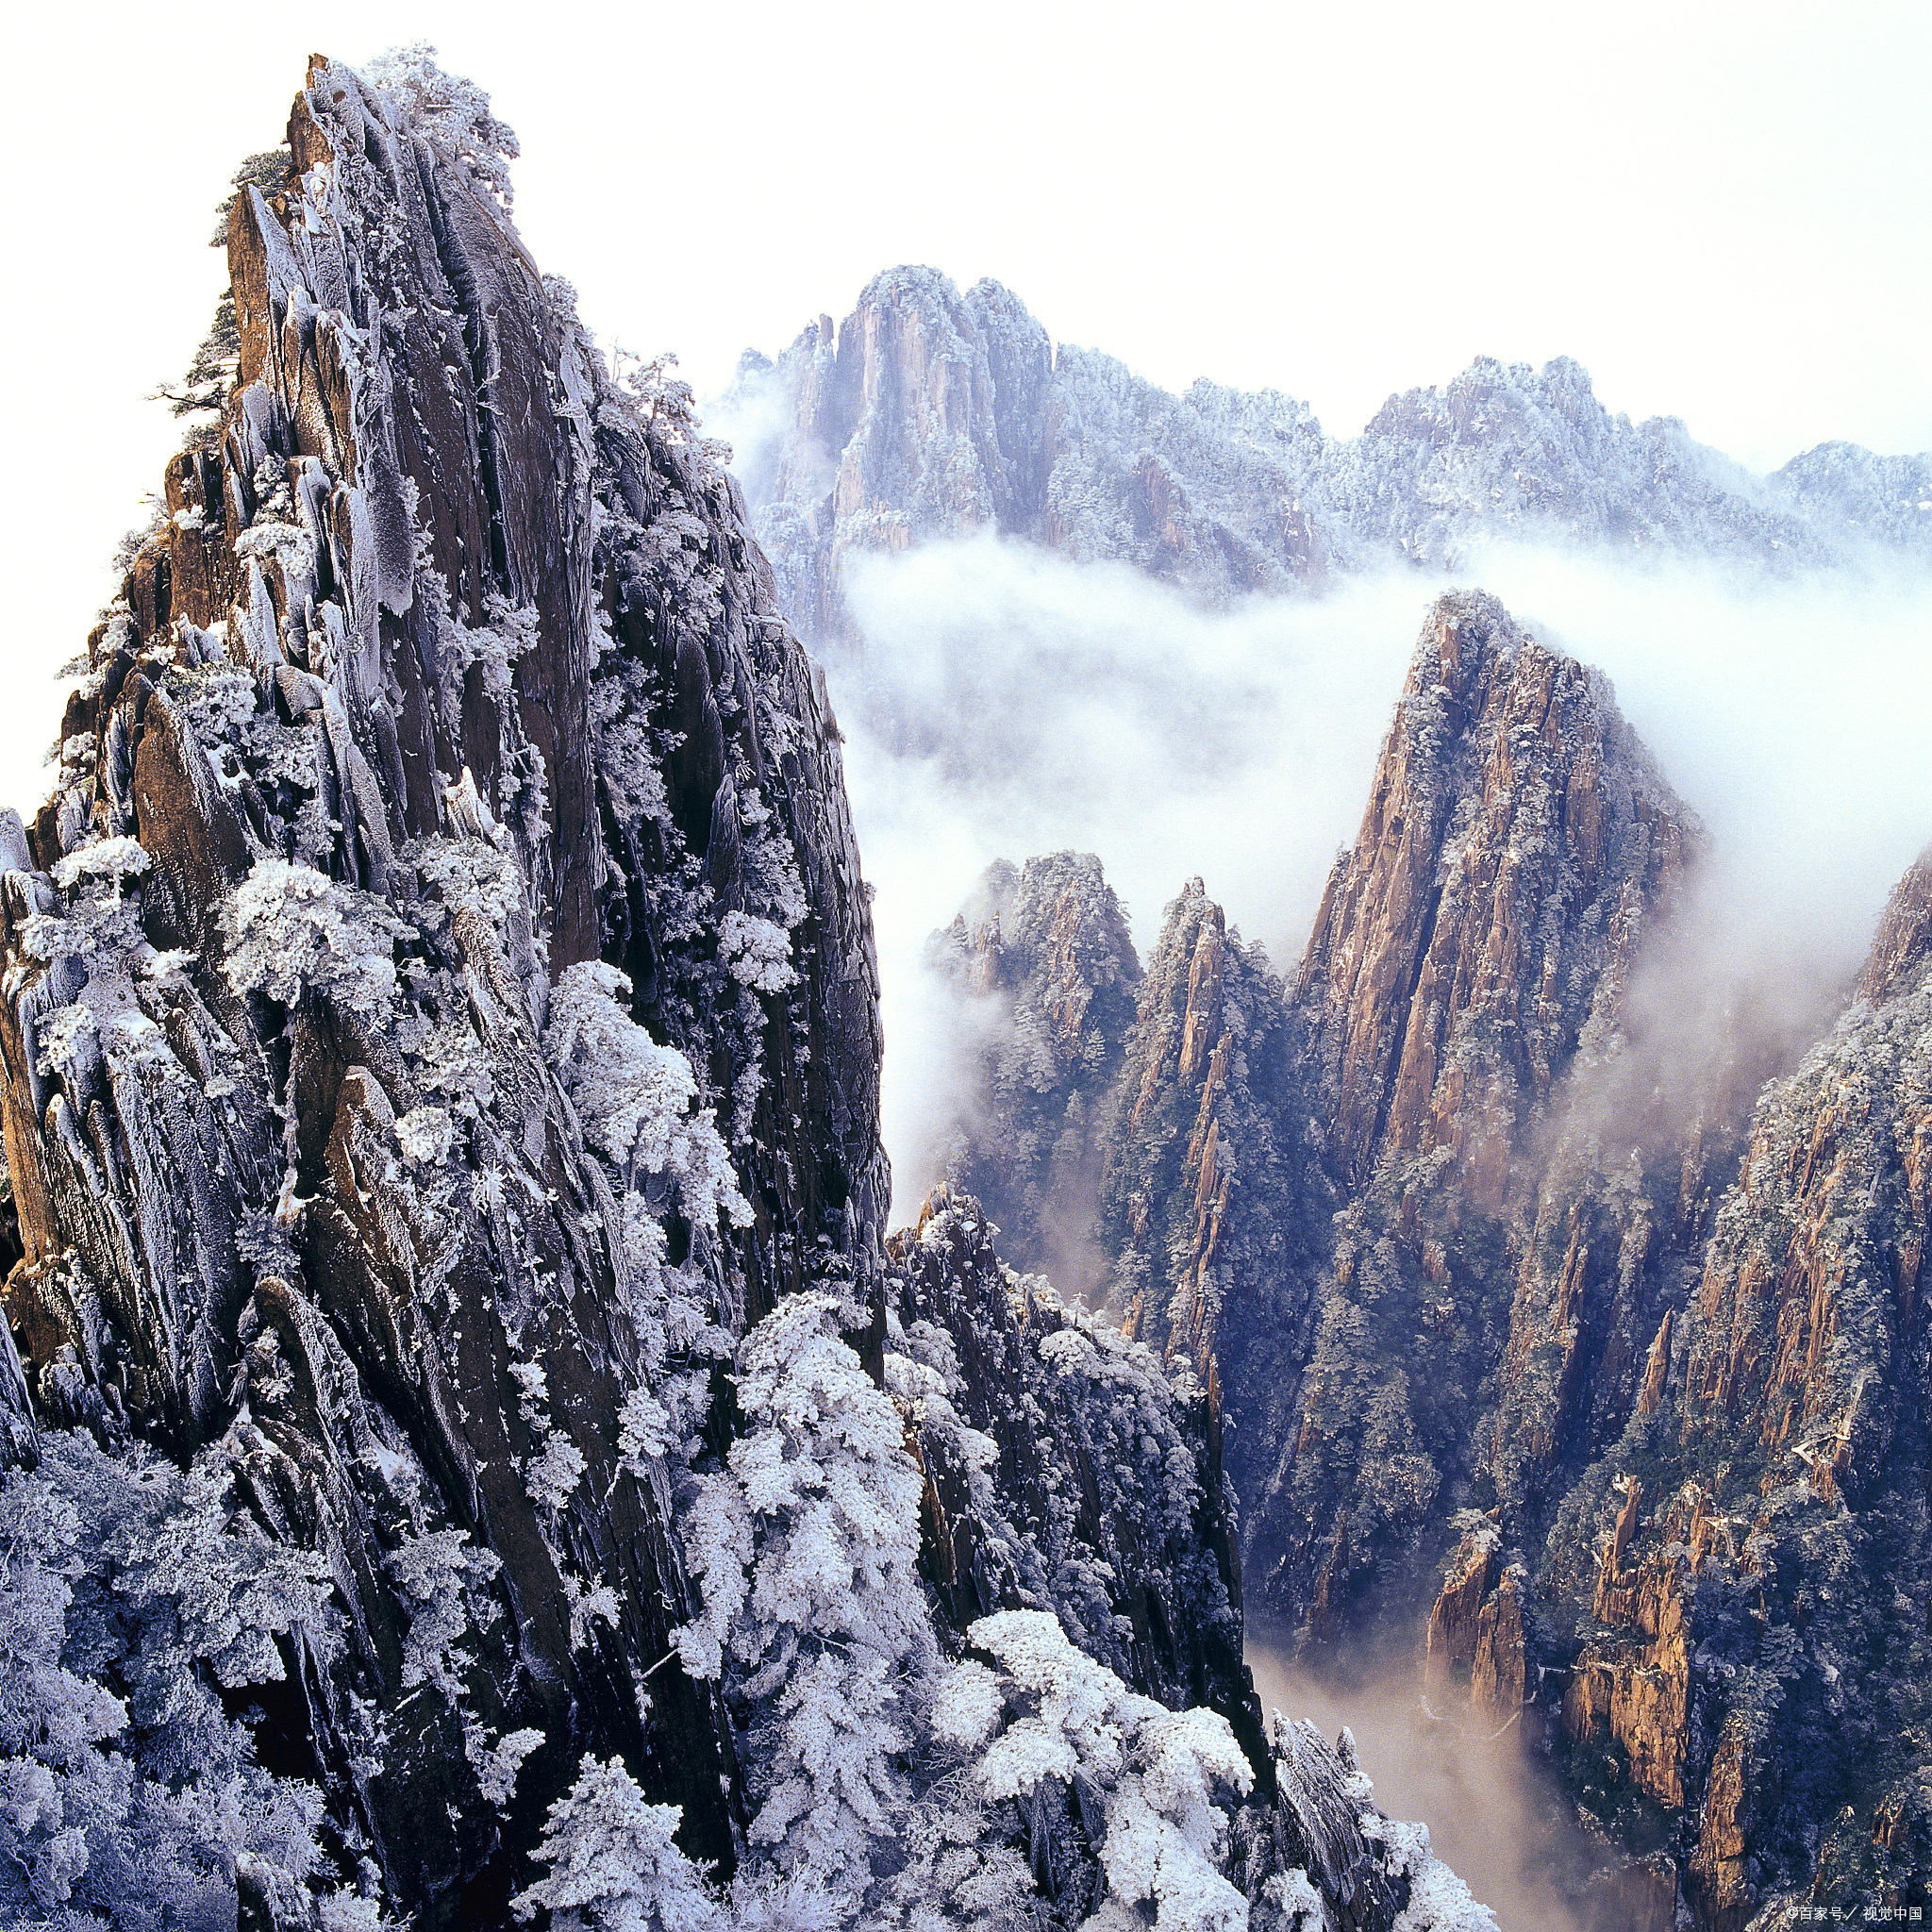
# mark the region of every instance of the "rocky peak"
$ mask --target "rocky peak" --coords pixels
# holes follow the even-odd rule
[[[1385,1153],[1414,1159],[1445,1149],[1474,1202],[1500,1205],[1519,1137],[1588,1030],[1607,1034],[1639,938],[1668,900],[1700,832],[1617,711],[1606,679],[1526,637],[1492,597],[1457,592],[1439,601],[1424,632],[1378,764],[1358,839],[1332,872],[1292,996],[1308,1038],[1314,1074],[1330,1106],[1329,1154],[1342,1172],[1360,1180]]]
[[[824,316],[805,329],[767,379],[780,395],[787,424],[768,487],[789,515],[770,523],[802,622],[822,635],[841,628],[840,564],[846,550],[900,550],[920,538],[966,534],[984,526],[1012,533],[1031,528],[1039,514],[1044,469],[1042,422],[1053,353],[1045,332],[1000,284],[985,280],[963,293],[932,269],[905,266],[874,277],[841,327]]]
[[[1890,894],[1857,984],[1858,993],[1876,1004],[1903,991],[1932,963],[1932,850],[1925,852],[1906,874]]]
[[[1932,453],[1883,456],[1849,442],[1830,441],[1794,458],[1768,480],[1779,499],[1815,527],[1832,533],[1840,549],[1853,555],[1888,548],[1923,556],[1932,530]]]
[[[227,230],[240,356],[218,422],[168,467],[168,512],[141,546],[66,715],[57,791],[31,826],[0,828],[0,1066],[8,1168],[25,1257],[5,1290],[42,1422],[204,1458],[259,1533],[321,1563],[349,1638],[286,1636],[306,1675],[269,1721],[281,1761],[324,1784],[391,1899],[440,1924],[507,1890],[484,1753],[520,1731],[547,1740],[525,1778],[540,1813],[587,1749],[649,1765],[704,1856],[728,1860],[743,1841],[746,1792],[715,1683],[659,1666],[694,1602],[661,1458],[698,1440],[719,1347],[806,1280],[838,1276],[876,1369],[883,1321],[878,1246],[889,1187],[876,1121],[879,1037],[870,925],[823,683],[780,619],[734,487],[700,448],[680,391],[621,390],[576,323],[567,287],[538,276],[500,193],[507,135],[475,90],[404,60],[380,85],[318,57],[293,107],[282,178],[237,196]],[[436,1614],[491,1634],[426,1692],[401,1565],[463,1545]]]
[[[1092,1284],[1092,1238],[1103,1132],[1133,1014],[1141,970],[1122,908],[1092,854],[1059,853],[1027,859],[1021,869],[995,861],[963,912],[928,942],[928,963],[968,995],[991,999],[992,1013],[976,1060],[977,1087],[963,1109],[969,1124],[958,1178],[982,1200],[1001,1233],[1001,1252],[1015,1267],[1048,1270],[1070,1293]]]
[[[143,1924],[170,1911],[268,1932],[407,1920],[436,1932],[551,1913],[627,1923],[1083,1924],[1152,1910],[1175,1883],[1220,1924],[1297,1903],[1357,1932],[1388,1932],[1414,1896],[1466,1920],[1475,1908],[1414,1832],[1377,1819],[1352,1759],[1259,1714],[1242,1665],[1239,1575],[1214,1391],[998,1259],[977,1205],[948,1193],[887,1251],[876,970],[829,704],[680,385],[608,369],[508,221],[506,130],[479,92],[408,50],[360,75],[317,58],[291,116],[288,167],[240,195],[229,222],[235,382],[180,458],[66,717],[56,795],[31,829],[0,815],[0,1068],[8,1332],[0,1354],[0,1624],[23,1806],[0,1807],[0,1920]],[[982,979],[1004,998],[1066,1158],[1132,1016],[1133,949],[1095,861],[1060,854],[993,880]],[[954,345],[928,330],[886,356],[951,421]]]
[[[1141,1335],[1205,1379],[1220,1380],[1223,1309],[1236,1308],[1237,1349],[1244,1355],[1257,1324],[1257,1297],[1283,1251],[1281,1231],[1270,1224],[1281,1208],[1275,1123],[1284,1037],[1280,989],[1262,952],[1244,943],[1195,877],[1170,905],[1144,979],[1135,1028],[1127,1046],[1109,1151],[1103,1224],[1114,1266],[1110,1291],[1129,1333]]]

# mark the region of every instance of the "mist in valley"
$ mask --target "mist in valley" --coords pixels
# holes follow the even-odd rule
[[[1590,1878],[1606,1851],[1577,1822],[1521,1718],[1493,1733],[1472,1724],[1453,1690],[1433,1702],[1423,1693],[1421,1663],[1394,1658],[1325,1675],[1296,1668],[1279,1652],[1251,1636],[1247,1652],[1263,1708],[1309,1721],[1332,1740],[1345,1727],[1353,1738],[1376,1807],[1391,1817],[1421,1820],[1429,1826],[1433,1849],[1494,1913],[1501,1932],[1625,1932],[1635,1919],[1624,1894]]]
[[[874,887],[887,1039],[884,1115],[899,1218],[914,1213],[973,1082],[974,1059],[991,1013],[969,1009],[924,967],[925,941],[963,906],[987,864],[1065,848],[1098,852],[1145,958],[1168,901],[1196,874],[1241,931],[1291,977],[1337,850],[1354,839],[1418,631],[1445,581],[1401,570],[1344,583],[1318,598],[1254,597],[1218,608],[1119,564],[1086,564],[983,536],[847,561],[847,602],[861,641],[829,665],[864,866]],[[1497,545],[1474,552],[1456,581],[1494,591],[1533,637],[1607,674],[1621,709],[1708,832],[1707,854],[1631,986],[1621,1064],[1594,1100],[1611,1131],[1624,1108],[1676,1120],[1787,1062],[1837,1011],[1892,885],[1932,836],[1932,765],[1924,745],[1932,708],[1932,579],[1907,572],[1774,578],[1758,572]]]
[[[895,1218],[908,1219],[972,1123],[980,1055],[1002,1015],[996,998],[966,996],[924,963],[928,937],[969,902],[987,863],[1069,848],[1099,853],[1145,960],[1168,901],[1193,874],[1291,981],[1337,850],[1354,839],[1418,632],[1443,581],[1392,572],[1304,599],[1257,597],[1218,609],[1118,565],[1085,565],[983,536],[849,565],[846,590],[861,644],[832,661],[858,832],[875,899],[886,1035],[884,1124],[895,1173]],[[1760,1081],[1791,1065],[1840,1008],[1890,888],[1932,835],[1932,767],[1924,738],[1932,702],[1932,580],[1908,574],[1792,578],[1493,545],[1457,579],[1496,592],[1532,637],[1606,673],[1624,714],[1706,829],[1706,850],[1624,991],[1621,1036],[1578,1058],[1544,1131],[1651,1157],[1699,1118],[1744,1115]],[[1639,1871],[1603,1877],[1607,1847],[1582,1827],[1524,1717],[1494,1737],[1471,1727],[1453,1690],[1429,1706],[1417,1658],[1353,1659],[1346,1674],[1314,1676],[1251,1636],[1249,1654],[1264,1703],[1354,1735],[1383,1810],[1427,1823],[1437,1850],[1509,1928],[1604,1932],[1636,1924],[1656,1902]]]

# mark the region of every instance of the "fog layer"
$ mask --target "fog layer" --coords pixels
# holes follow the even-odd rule
[[[1354,1736],[1364,1773],[1374,1783],[1373,1802],[1389,1816],[1422,1821],[1429,1826],[1433,1849],[1494,1913],[1501,1932],[1619,1932],[1618,1901],[1611,1887],[1586,1890],[1586,1878],[1603,1853],[1584,1834],[1519,1722],[1491,1736],[1474,1729],[1448,1707],[1435,1711],[1421,1694],[1419,1669],[1402,1665],[1329,1680],[1293,1670],[1275,1653],[1250,1641],[1247,1655],[1264,1707],[1311,1721],[1331,1739],[1346,1726]]]
[[[1242,931],[1292,971],[1337,848],[1353,839],[1415,638],[1441,582],[1409,572],[1354,581],[1319,599],[1255,598],[1216,610],[1119,564],[1080,565],[1030,547],[983,537],[850,561],[847,596],[863,644],[830,666],[861,850],[875,898],[888,1044],[883,1111],[902,1217],[936,1176],[913,1150],[931,1148],[955,1107],[968,1056],[945,995],[921,966],[924,939],[959,908],[986,863],[1069,847],[1099,852],[1145,955],[1166,902],[1196,873]],[[1711,833],[1711,859],[1685,913],[1691,924],[1644,993],[1651,1038],[1666,1041],[1674,1016],[1757,1013],[1771,1033],[1811,1024],[1858,962],[1890,887],[1932,836],[1932,773],[1924,722],[1932,715],[1932,585],[1924,577],[1820,576],[1781,583],[1720,571],[1498,547],[1479,554],[1459,580],[1495,591],[1537,638],[1608,673],[1624,711]]]

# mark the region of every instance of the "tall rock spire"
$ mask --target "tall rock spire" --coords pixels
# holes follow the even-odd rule
[[[8,1165],[25,1257],[6,1289],[43,1417],[219,1455],[261,1521],[323,1553],[347,1612],[347,1644],[301,1653],[303,1702],[285,1749],[350,1801],[391,1897],[446,1919],[487,1866],[494,1833],[466,1791],[500,1736],[543,1734],[527,1789],[557,1788],[583,1748],[655,1765],[697,1853],[728,1859],[742,1824],[742,1790],[714,1687],[661,1666],[695,1597],[671,1528],[664,1464],[624,1422],[648,1389],[659,1435],[695,1427],[719,1350],[789,1288],[840,1271],[875,1361],[882,1324],[878,1243],[889,1190],[877,1132],[878,1021],[871,928],[824,686],[779,618],[736,490],[694,437],[684,391],[620,390],[576,324],[568,287],[540,277],[509,220],[500,156],[511,142],[476,91],[404,58],[372,81],[318,57],[290,117],[287,170],[233,201],[227,241],[240,353],[219,424],[169,464],[166,515],[140,548],[65,720],[58,789],[28,831],[5,833],[0,1041]],[[422,1586],[473,1640],[453,1698],[419,1694]],[[470,1549],[440,1582],[408,1554]]]

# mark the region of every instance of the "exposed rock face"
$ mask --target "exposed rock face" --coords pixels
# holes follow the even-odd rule
[[[1240,1574],[1233,1500],[1222,1467],[1219,1419],[1208,1392],[1195,1383],[1177,1390],[1157,1372],[1149,1351],[1065,1306],[1043,1276],[1018,1276],[996,1258],[991,1230],[971,1197],[942,1188],[926,1202],[915,1229],[893,1236],[888,1251],[893,1321],[914,1357],[934,1347],[936,1330],[948,1338],[932,1365],[958,1376],[957,1417],[997,1445],[997,1467],[975,1477],[947,1433],[934,1426],[921,1440],[928,1478],[925,1522],[931,1578],[959,1626],[996,1608],[1054,1605],[1080,1646],[1171,1703],[1203,1702],[1238,1713],[1237,1731],[1257,1759],[1264,1757],[1260,1718],[1241,1656]],[[1010,1524],[989,1515],[994,1497],[1009,1499]]]
[[[1241,1657],[1240,1567],[1214,1394],[999,1265],[978,1208],[949,1197],[886,1255],[873,941],[824,685],[774,609],[772,577],[677,387],[620,388],[508,220],[504,130],[477,92],[405,54],[369,78],[316,58],[291,118],[288,171],[234,203],[227,236],[240,348],[219,424],[169,468],[169,511],[140,549],[65,720],[58,791],[30,828],[0,815],[0,1074],[8,1332],[0,1341],[0,1504],[61,1515],[61,1494],[19,1487],[32,1464],[174,1508],[164,1562],[125,1524],[31,1576],[13,1544],[0,1620],[35,1645],[8,1726],[0,1904],[52,1911],[127,1856],[99,1816],[63,1830],[92,1776],[121,1781],[113,1831],[140,1829],[129,1765],[185,1699],[249,1772],[210,1810],[263,1791],[305,1817],[292,1864],[242,1849],[232,1818],[191,1819],[207,1883],[192,1910],[265,1932],[405,1917],[426,1927],[507,1925],[558,1846],[601,1790],[597,1878],[637,1924],[663,1916],[634,1887],[674,1889],[686,1924],[723,1922],[690,1857],[753,1865],[820,1922],[1071,1924],[1154,1895],[1108,1834],[1144,1782],[1201,1886],[1285,1932],[1305,1907],[1352,1932],[1467,1922],[1474,1907],[1415,1834],[1374,1814],[1356,1765],[1292,1726],[1265,1735]],[[1134,956],[1096,870],[1071,860],[1018,882],[1027,986],[1071,1084],[1103,1077],[1126,1024]],[[1055,1670],[1159,1746],[1143,1768],[1103,1726],[1086,1768],[976,1780],[971,1742],[1015,1715],[986,1663],[1000,1641],[1014,1700],[1047,1692]],[[890,1857],[858,1831],[782,1865],[767,1847],[827,1810],[791,1792],[851,1774],[892,1799]],[[124,1705],[101,1630],[138,1603],[174,1647]],[[774,1769],[800,1710],[830,1710],[787,1786]],[[155,1787],[191,1812],[205,1795],[177,1756]],[[875,1624],[904,1645],[852,1662]]]
[[[1524,1700],[1526,1672],[1519,1566],[1505,1567],[1499,1558],[1500,1539],[1488,1522],[1465,1534],[1429,1617],[1424,1648],[1424,1687],[1432,1697],[1441,1697],[1459,1686],[1465,1690],[1470,1709],[1483,1724],[1499,1730],[1521,1712]]]
[[[1932,851],[1928,851],[1913,865],[1890,898],[1857,988],[1863,997],[1876,1005],[1909,987],[1932,951]]]
[[[1129,1332],[1146,1336],[1172,1360],[1187,1359],[1203,1377],[1218,1374],[1222,1310],[1231,1300],[1249,1307],[1261,1284],[1280,1274],[1284,1240],[1271,1214],[1282,1192],[1274,1129],[1285,1060],[1279,989],[1263,955],[1245,946],[1196,878],[1170,907],[1148,971],[1124,1072],[1109,1154],[1104,1224],[1114,1265],[1112,1291]]]
[[[487,1733],[532,1724],[550,1741],[530,1784],[551,1789],[586,1748],[649,1765],[702,1853],[731,1857],[742,1790],[710,1686],[660,1670],[647,1707],[633,1692],[691,1602],[661,1472],[620,1456],[616,1418],[653,1359],[670,1264],[734,1328],[837,1255],[878,1311],[877,1241],[889,1187],[876,1130],[878,1030],[870,929],[824,689],[781,622],[732,486],[694,450],[671,396],[653,417],[615,391],[558,290],[540,281],[488,185],[403,105],[319,60],[290,121],[291,168],[277,192],[238,197],[228,230],[242,356],[218,441],[170,465],[168,519],[142,548],[66,722],[60,788],[24,841],[14,821],[0,920],[9,994],[0,1026],[7,1152],[25,1257],[6,1291],[46,1417],[225,1454],[263,1522],[326,1555],[354,1634],[337,1670],[306,1676],[308,1763],[375,1853],[389,1894],[437,1920],[458,1915],[492,1848],[448,1705],[404,1695],[409,1611],[385,1569],[399,1542],[458,1528],[501,1564],[469,1608],[491,1630],[465,1693]],[[565,1037],[561,982],[602,954],[630,975],[582,982],[571,1009],[588,1024],[642,1041],[613,989],[674,1052],[655,1158],[603,1123]],[[700,1169],[727,1148],[677,1091],[718,1108],[749,1207],[726,1211]],[[622,1608],[587,1629],[578,1601],[601,1587]],[[625,1214],[663,1230],[626,1248]]]
[[[1602,677],[1524,638],[1493,598],[1443,598],[1420,643],[1355,846],[1331,874],[1294,994],[1310,1034],[1320,1091],[1332,1109],[1329,1156],[1357,1184],[1387,1156],[1417,1160],[1442,1152],[1474,1207],[1501,1205],[1518,1136],[1585,1037],[1612,1032],[1618,999],[1645,922],[1658,911],[1698,839],[1693,824],[1619,715]]]
[[[1118,1319],[1199,1376],[1225,1416],[1224,1459],[1242,1502],[1249,1608],[1280,1642],[1344,1646],[1392,1635],[1414,1643],[1424,1683],[1491,1729],[1524,1711],[1614,1846],[1617,1895],[1660,1924],[1681,1905],[1707,1932],[1726,1932],[1778,1898],[1917,1900],[1928,1807],[1926,1377],[1932,874],[1922,860],[1893,894],[1851,1006],[1802,1065],[1757,1090],[1788,1044],[1740,1037],[1695,1043],[1700,1061],[1668,1094],[1630,992],[1640,964],[1672,983],[1670,910],[1702,839],[1591,674],[1526,639],[1491,599],[1443,599],[1424,633],[1356,846],[1339,861],[1298,977],[1284,992],[1193,883],[1175,903],[1144,976],[1111,1112],[1102,1239]]]
[[[1603,1284],[1574,1261],[1554,1307],[1519,1290],[1517,1276],[1541,1281],[1537,1168],[1561,1114],[1564,1075],[1580,1056],[1603,1056],[1616,1040],[1623,991],[1642,939],[1665,912],[1699,834],[1615,710],[1601,678],[1523,636],[1492,599],[1442,599],[1424,634],[1375,777],[1360,837],[1333,873],[1291,1002],[1302,1054],[1298,1100],[1344,1199],[1308,1345],[1286,1399],[1279,1372],[1255,1391],[1228,1383],[1232,1412],[1270,1415],[1248,1486],[1246,1536],[1262,1603],[1290,1628],[1334,1633],[1351,1598],[1361,1614],[1417,1615],[1434,1591],[1418,1560],[1437,1521],[1466,1503],[1524,1502],[1514,1415],[1560,1352],[1601,1331]]]
[[[1643,1494],[1641,1484],[1632,1479],[1611,1537],[1605,1546],[1590,1613],[1596,1624],[1614,1633],[1605,1644],[1588,1646],[1577,1660],[1563,1704],[1563,1724],[1573,1741],[1589,1744],[1612,1738],[1628,1760],[1630,1784],[1660,1804],[1674,1807],[1684,1803],[1683,1767],[1688,1740],[1690,1668],[1685,1591],[1710,1549],[1710,1524],[1701,1491],[1681,1497],[1662,1549],[1647,1563],[1624,1567]]]
[[[928,944],[927,961],[970,1000],[989,1003],[977,1089],[965,1106],[972,1128],[947,1155],[960,1187],[980,1200],[999,1229],[1001,1257],[1022,1271],[1045,1270],[1072,1294],[1087,1289],[1098,1272],[1093,1244],[1104,1132],[1134,1012],[1141,970],[1122,909],[1092,855],[1063,853],[1029,859],[1019,872],[1002,861],[989,870],[972,904]]]
[[[1114,558],[1217,594],[1297,586],[1395,558],[1452,570],[1472,540],[1504,536],[1757,560],[1781,568],[1890,549],[1924,555],[1932,541],[1932,458],[1882,458],[1847,444],[1824,444],[1761,480],[1693,441],[1675,418],[1633,424],[1603,409],[1579,365],[1561,358],[1539,371],[1480,358],[1445,388],[1393,395],[1356,440],[1326,437],[1306,406],[1277,391],[1244,393],[1203,381],[1175,397],[1091,349],[1058,348],[1008,290],[984,280],[963,294],[935,270],[901,266],[874,278],[840,327],[823,315],[773,364],[749,357],[740,381],[779,416],[777,438],[740,453],[762,535],[778,569],[784,608],[810,638],[842,632],[841,568],[845,555],[993,528],[1084,559]]]
[[[1406,771],[1432,667],[1426,641],[1357,848],[1338,868],[1297,990],[1335,1169],[1351,1195],[1292,1435],[1274,1486],[1246,1491],[1251,1594],[1315,1639],[1382,1617],[1421,1618],[1407,1567],[1448,1506],[1496,1504],[1497,1554],[1467,1541],[1427,1616],[1427,1655],[1493,1710],[1497,1685],[1562,1684],[1561,1756],[1574,1787],[1628,1850],[1668,1858],[1699,1925],[1732,1927],[1779,1890],[1818,1882],[1845,1901],[1914,1883],[1883,1849],[1878,1817],[1911,1813],[1924,1763],[1918,1710],[1924,1627],[1924,1376],[1925,867],[1916,867],[1894,894],[1852,1008],[1801,1069],[1769,1087],[1743,1128],[1762,1056],[1714,1068],[1694,1118],[1653,1117],[1651,1096],[1624,1079],[1624,990],[1697,843],[1695,827],[1598,700],[1548,731],[1548,762],[1499,782],[1501,762],[1440,760],[1454,804]],[[1501,656],[1509,698],[1554,721],[1574,683],[1527,643]],[[1849,1802],[1862,1825],[1819,1852],[1819,1832]],[[1492,760],[1538,741],[1521,724],[1494,729]],[[1493,801],[1514,791],[1519,817],[1503,839]],[[1448,715],[1481,718],[1500,694],[1494,686]],[[1229,1380],[1236,1442],[1252,1398]],[[1522,1594],[1502,1590],[1511,1551],[1523,1564]]]
[[[1932,947],[1924,935],[1923,862],[1895,892],[1853,1005],[1794,1074],[1767,1087],[1756,1108],[1743,1172],[1722,1204],[1695,1292],[1661,1349],[1668,1364],[1612,1452],[1566,1504],[1548,1551],[1552,1579],[1574,1574],[1608,1469],[1650,1468],[1664,1503],[1646,1523],[1632,1485],[1590,1611],[1576,1681],[1615,1682],[1625,1631],[1670,1654],[1668,1706],[1604,1703],[1600,1718],[1643,1784],[1685,1797],[1685,1890],[1705,1925],[1737,1926],[1772,1895],[1798,1890],[1846,1907],[1882,1897],[1922,1902],[1925,1881],[1891,1841],[1916,1842],[1932,1761],[1924,1709],[1932,1585],[1925,1419],[1932,1359],[1923,1290],[1932,1162]]]
[[[761,535],[776,564],[787,607],[808,635],[832,635],[841,621],[839,561],[847,549],[899,550],[928,535],[963,535],[984,526],[1022,534],[1037,524],[1043,484],[1044,417],[1053,354],[1046,333],[1000,285],[983,281],[963,295],[932,270],[903,266],[877,278],[841,331],[825,316],[808,325],[774,372],[748,367],[740,379],[750,386],[771,381],[782,389],[795,428],[760,458],[772,466],[758,480],[772,510]]]

